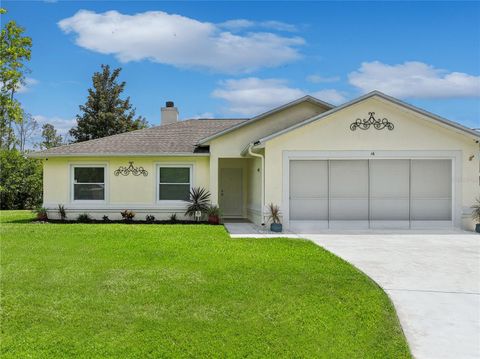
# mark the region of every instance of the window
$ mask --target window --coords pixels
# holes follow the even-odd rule
[[[73,201],[80,201],[86,200],[90,201],[101,201],[105,200],[105,166],[75,166],[73,169]]]
[[[191,186],[191,166],[160,166],[159,169],[158,199],[161,201],[166,200],[179,200],[184,201],[188,200]]]

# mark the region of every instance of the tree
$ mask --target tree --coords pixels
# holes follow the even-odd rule
[[[81,114],[76,116],[77,120],[77,126],[73,128],[69,132],[73,139],[73,142],[79,142],[127,132],[144,128],[148,125],[145,119],[140,116],[135,119],[135,110],[130,103],[130,98],[128,97],[124,100],[120,98],[126,84],[125,82],[117,83],[118,77],[121,71],[121,68],[114,69],[111,73],[109,65],[102,65],[102,72],[95,72],[92,78],[93,84],[93,88],[88,89],[88,95],[87,102],[83,105],[79,106]]]
[[[54,147],[60,146],[63,144],[62,141],[62,136],[57,134],[57,130],[55,128],[52,124],[47,123],[42,126],[42,131],[41,135],[42,137],[42,141],[40,145],[41,149],[48,149]]]
[[[42,198],[42,164],[40,160],[25,157],[20,151],[14,149],[10,150],[0,149],[0,209],[32,209],[41,204]]]
[[[13,21],[9,21],[1,31],[0,38],[0,137],[0,148],[10,149],[14,143],[14,132],[12,127],[12,123],[17,123],[21,121],[23,114],[20,103],[15,97],[16,92],[25,84],[25,75],[28,70],[25,65],[26,61],[30,60],[32,42],[31,38],[23,35],[25,29],[19,26]],[[0,8],[0,16],[6,13],[6,9]]]
[[[30,114],[24,113],[20,122],[15,124],[16,132],[17,142],[19,146],[19,150],[23,153],[25,152],[27,143],[28,142],[32,143],[32,137],[36,132],[38,128],[38,124],[34,118]]]

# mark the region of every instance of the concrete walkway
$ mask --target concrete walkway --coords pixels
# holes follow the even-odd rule
[[[280,233],[270,231],[267,226],[261,226],[248,222],[225,222],[224,225],[229,234],[231,238],[301,238],[300,236],[294,233],[288,231],[284,231]]]
[[[407,232],[400,234],[372,233],[365,234],[332,234],[304,235],[314,242],[356,266],[379,284],[390,297],[395,307],[413,354],[417,358],[429,358],[433,359],[448,358],[480,358],[480,235],[463,233],[429,234],[411,234]]]

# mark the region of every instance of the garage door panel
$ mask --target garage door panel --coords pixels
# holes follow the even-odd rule
[[[438,160],[416,159],[411,161],[411,219],[415,221],[448,221],[452,219],[452,166],[450,160]]]
[[[332,160],[330,163],[330,188],[329,192],[331,198],[343,198],[368,197],[368,161],[364,160]]]
[[[451,210],[451,199],[412,199],[411,206],[411,217],[412,221],[448,221],[452,219]]]
[[[319,160],[296,160],[290,162],[290,218],[293,220],[303,220],[307,221],[316,220],[328,220],[328,162]]]
[[[401,220],[409,220],[409,201],[408,197],[403,199],[393,198],[371,199],[370,204],[370,218],[373,220],[390,220],[394,221]]]
[[[374,221],[383,221],[382,227],[389,227],[386,221],[390,221],[393,228],[399,224],[395,221],[409,220],[409,197],[410,177],[409,179],[410,164],[410,160],[385,160],[371,160],[369,165],[370,169],[370,219]]]
[[[392,198],[394,199],[399,197],[408,199],[409,195],[409,172],[410,160],[370,160],[370,194],[372,198]]]
[[[330,201],[330,221],[339,221],[350,220],[354,221],[361,220],[368,220],[368,161],[364,160],[332,160],[329,167],[330,173],[330,177],[329,181],[330,187],[329,191]]]
[[[413,198],[419,197],[434,198],[442,197],[447,198],[451,198],[452,191],[451,160],[412,160],[411,169],[411,193]]]
[[[328,194],[328,161],[297,160],[297,161],[290,161],[290,196],[295,199],[316,197],[317,198],[327,198]]]
[[[293,220],[328,220],[328,199],[314,199],[316,198],[308,199],[290,199],[290,218]]]
[[[368,198],[351,198],[333,199],[333,197],[330,201],[330,220],[334,221],[337,220],[368,220]]]

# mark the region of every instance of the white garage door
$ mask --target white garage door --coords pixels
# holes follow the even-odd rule
[[[289,197],[289,209],[290,229],[298,231],[309,231],[330,228],[402,228],[452,225],[452,168],[450,160],[404,159],[393,160],[387,159],[378,160],[290,160]]]

